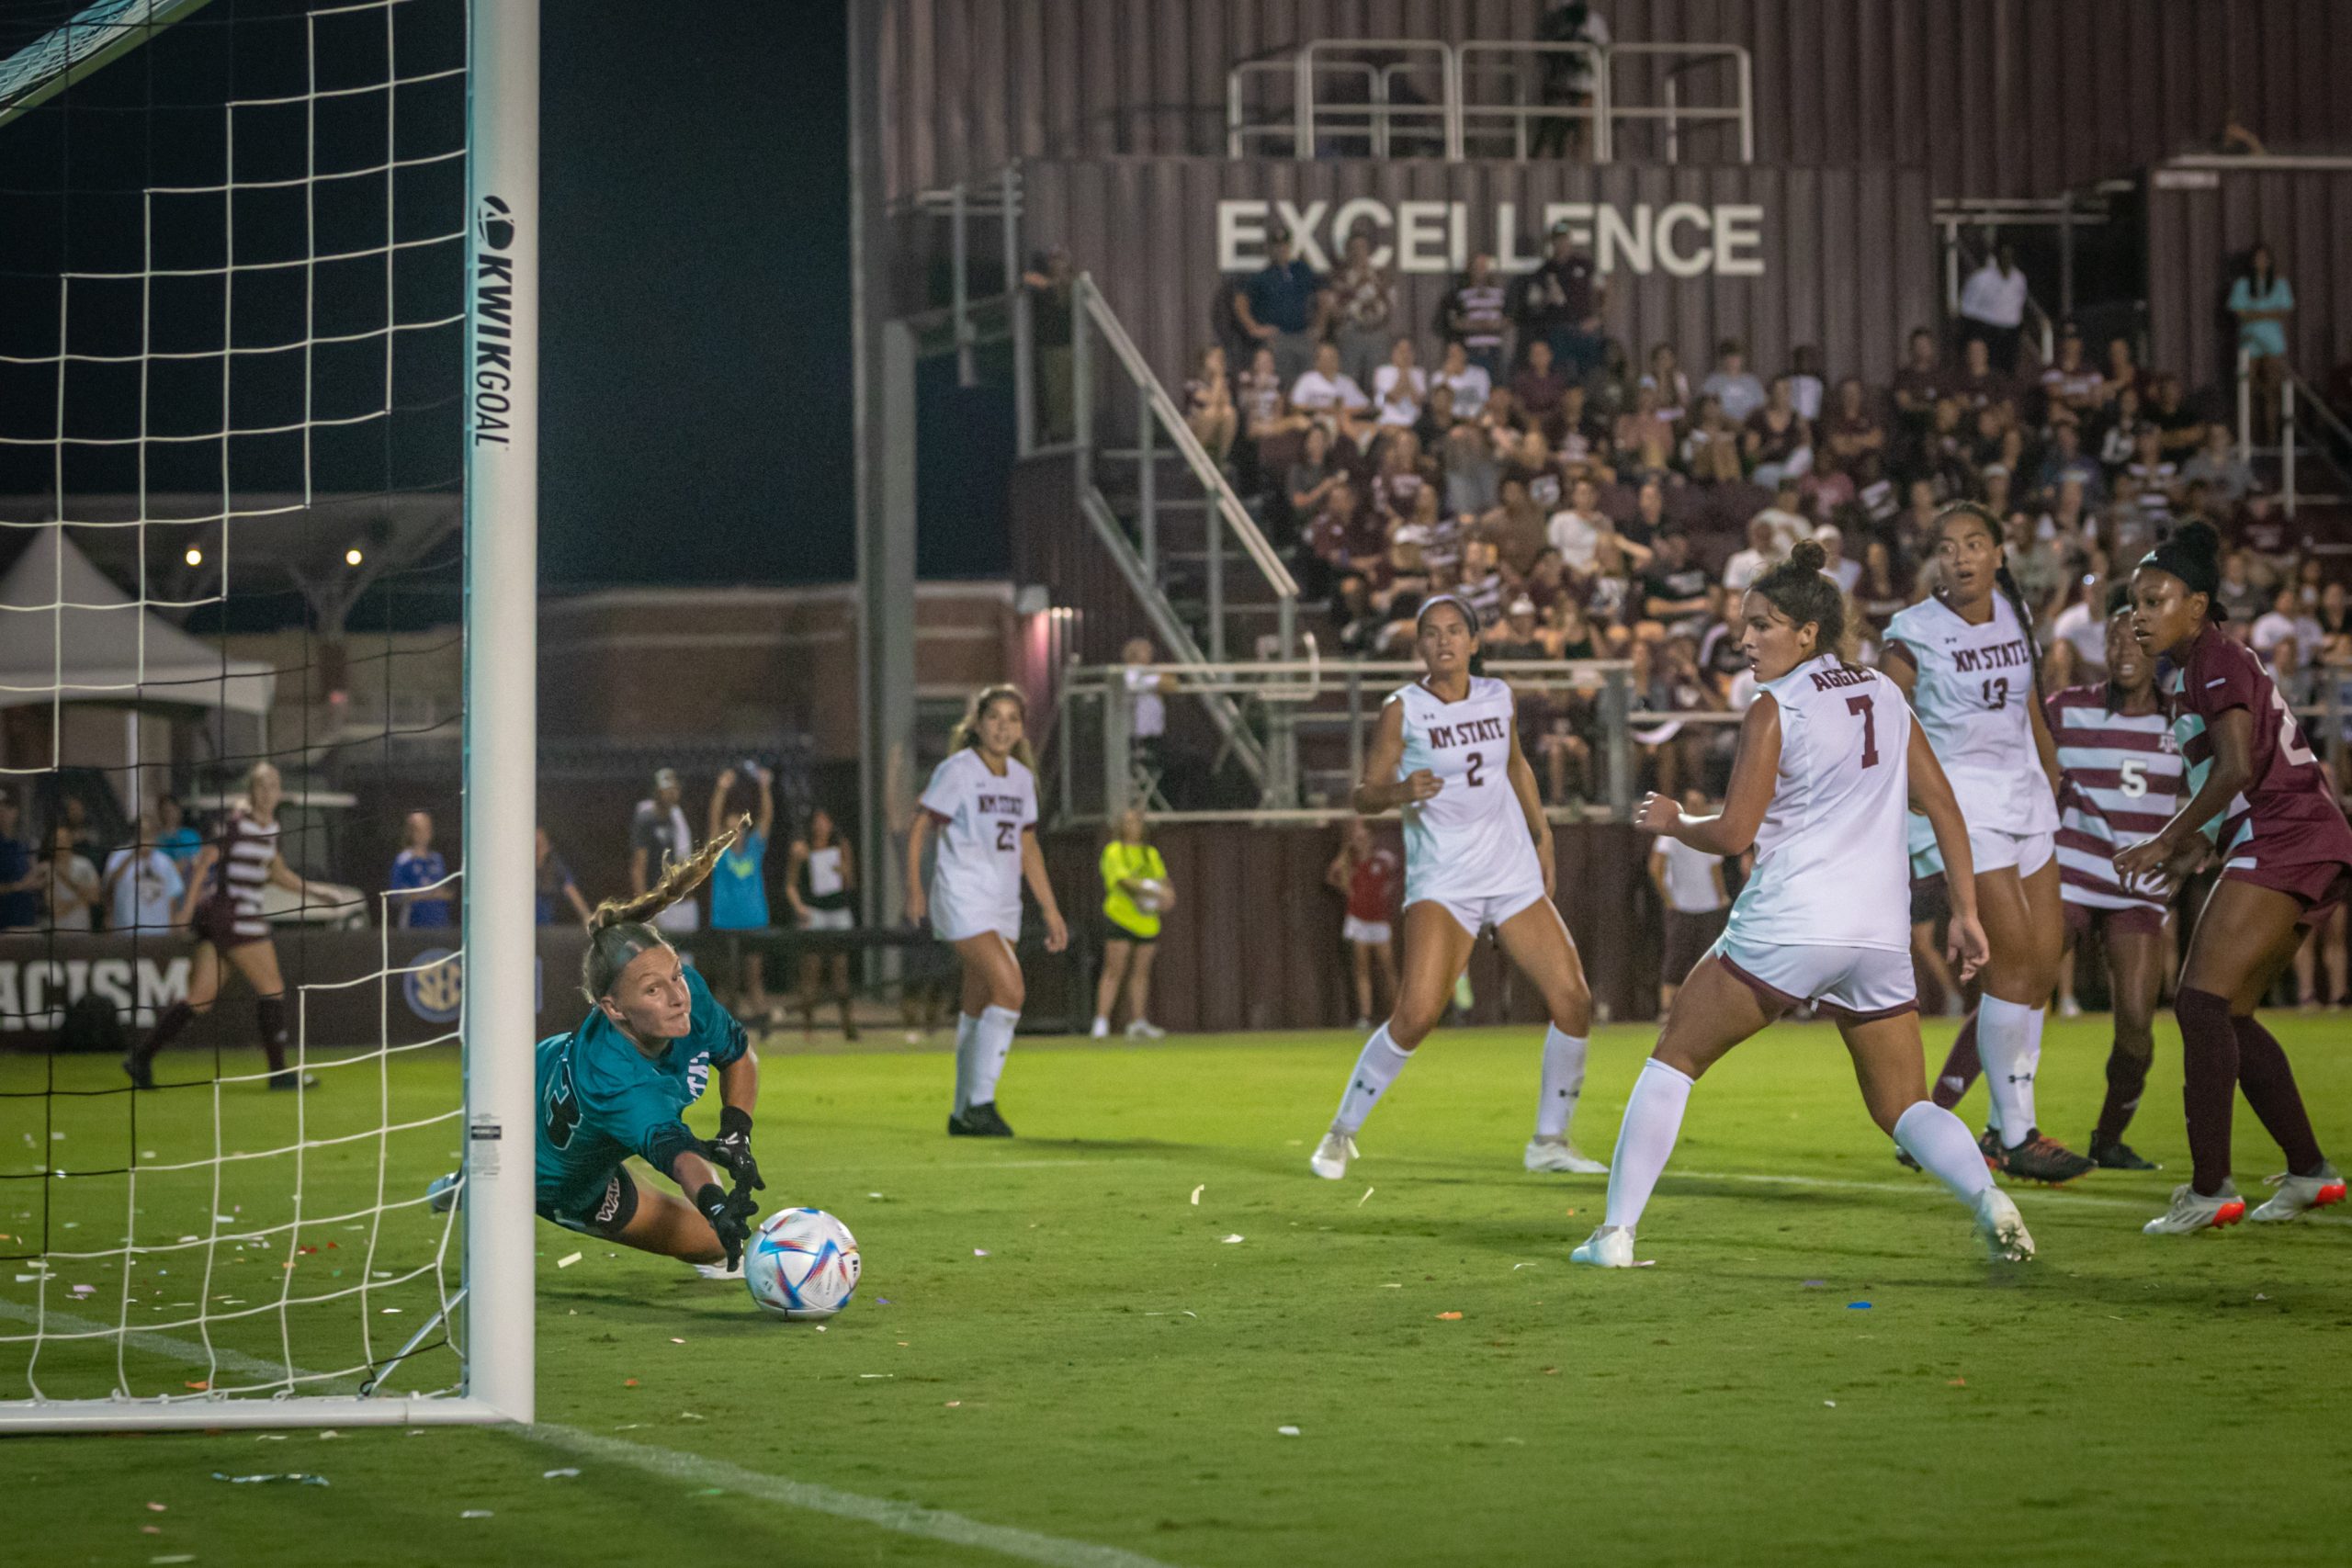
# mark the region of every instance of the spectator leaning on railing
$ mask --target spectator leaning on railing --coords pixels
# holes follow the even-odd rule
[[[404,929],[441,928],[452,925],[454,893],[445,882],[447,874],[445,859],[433,844],[435,829],[431,815],[422,810],[410,812],[404,822],[404,845],[392,863],[389,882],[395,925]]]

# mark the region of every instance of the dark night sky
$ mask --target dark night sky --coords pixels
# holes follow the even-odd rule
[[[840,5],[696,9],[689,26],[636,0],[546,0],[542,40],[542,576],[555,589],[627,583],[839,581],[854,572],[845,22]],[[53,352],[57,270],[138,265],[141,188],[220,179],[222,84],[250,97],[301,82],[303,23],[298,0],[218,1],[0,133],[0,350]],[[449,478],[455,356],[408,355],[400,364],[402,414],[320,444],[312,470],[325,489],[419,488]],[[68,426],[102,434],[139,430],[136,369],[74,366]],[[239,358],[233,416],[241,425],[273,423],[303,405],[298,355]],[[77,286],[74,345],[118,353],[139,348],[136,285]],[[301,172],[302,122],[240,110],[237,149],[241,179]],[[240,282],[238,341],[300,334],[304,305],[288,275]],[[155,366],[148,430],[218,428],[217,367],[176,383]],[[219,342],[220,303],[158,290],[152,350]],[[0,429],[44,433],[54,374],[45,368],[0,374]],[[318,410],[381,380],[380,348],[317,351]],[[457,45],[457,0],[401,8],[403,69]],[[385,122],[379,96],[322,102],[321,149],[366,149]],[[300,247],[300,205],[257,195],[238,209],[240,259],[275,237]],[[151,490],[218,488],[217,459],[200,447],[151,448]],[[447,246],[401,255],[403,310],[454,298]],[[68,490],[129,490],[132,448],[69,449]],[[40,493],[54,484],[48,448],[0,446],[0,491]],[[299,482],[300,468],[259,440],[235,455],[237,489]],[[61,2],[11,13],[0,28],[0,54],[72,7]],[[182,229],[199,239],[181,265],[219,265],[218,220]],[[360,277],[353,309],[380,310],[382,283]],[[382,206],[381,186],[332,193]],[[315,332],[337,331],[336,308],[320,305]],[[430,197],[428,218],[455,206],[451,189]],[[345,281],[317,268],[322,303]]]

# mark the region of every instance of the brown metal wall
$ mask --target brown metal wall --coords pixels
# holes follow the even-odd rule
[[[2238,265],[2255,243],[2267,241],[2298,302],[2289,324],[2290,360],[2314,384],[2325,386],[2335,367],[2352,361],[2352,171],[2221,170],[2208,171],[2155,171],[2146,199],[2151,363],[2185,370],[2200,384],[2234,375],[2235,325],[2222,310]]]
[[[1758,161],[1787,164],[1918,164],[1930,169],[1937,196],[2041,196],[2166,158],[2210,140],[2232,103],[2276,151],[2334,151],[2352,142],[2352,38],[2341,0],[1605,0],[1603,9],[1619,41],[1732,42],[1754,54]],[[1011,157],[1223,154],[1227,72],[1238,61],[1321,37],[1532,38],[1539,0],[884,0],[882,74],[885,177],[892,197],[998,167]],[[1648,91],[1631,69],[1624,86]],[[1621,155],[1649,157],[1634,141]]]
[[[1672,276],[1654,256],[1651,274],[1615,273],[1606,313],[1608,330],[1642,354],[1653,341],[1673,341],[1696,377],[1723,335],[1744,337],[1759,372],[1785,367],[1791,346],[1817,343],[1832,378],[1850,372],[1882,381],[1895,365],[1905,333],[1937,318],[1937,273],[1928,182],[1917,169],[1666,168],[1662,167],[1348,163],[1299,164],[1167,158],[1035,163],[1027,166],[1028,233],[1038,243],[1067,243],[1079,267],[1090,270],[1161,377],[1180,381],[1193,354],[1206,342],[1217,285],[1217,209],[1222,198],[1329,202],[1325,223],[1351,197],[1464,203],[1471,245],[1488,244],[1500,203],[1514,203],[1522,252],[1530,252],[1546,202],[1603,203],[1630,217],[1637,207],[1754,205],[1761,209],[1758,275]],[[1404,277],[1405,321],[1424,333],[1449,280],[1442,272]],[[1697,242],[1686,228],[1677,243],[1689,254]]]
[[[1343,902],[1322,880],[1340,840],[1338,828],[1166,824],[1155,834],[1181,902],[1165,922],[1155,964],[1152,1009],[1156,1021],[1178,1031],[1247,1031],[1344,1027],[1353,1013],[1345,951],[1339,938]],[[1643,866],[1647,843],[1628,826],[1570,826],[1556,830],[1558,901],[1582,955],[1595,997],[1619,1021],[1655,1015],[1660,916]],[[1078,832],[1048,836],[1045,850],[1057,897],[1068,919],[1099,922],[1101,834]],[[1481,942],[1472,959],[1476,1022],[1539,1021],[1541,1000],[1489,943]],[[1377,828],[1396,848],[1393,823]]]

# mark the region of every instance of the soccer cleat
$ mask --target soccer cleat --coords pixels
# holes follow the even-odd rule
[[[1125,1027],[1125,1037],[1129,1040],[1156,1040],[1163,1038],[1168,1032],[1146,1019],[1139,1018],[1133,1021]]]
[[[946,1131],[953,1136],[1012,1137],[1014,1134],[997,1111],[994,1101],[973,1104],[959,1114],[950,1116]]]
[[[447,1213],[456,1206],[459,1199],[459,1173],[452,1172],[434,1179],[428,1188],[427,1201],[430,1212],[438,1214]]]
[[[2249,1220],[2267,1224],[2291,1222],[2308,1211],[2344,1201],[2347,1193],[2346,1182],[2332,1165],[2324,1162],[2318,1173],[2308,1177],[2286,1173],[2269,1178],[2267,1182],[2279,1190],[2273,1197],[2248,1213]]]
[[[734,1281],[739,1283],[744,1279],[742,1264],[740,1258],[732,1267],[721,1264],[696,1263],[693,1266],[697,1275],[706,1280]]]
[[[1988,1170],[1997,1173],[2002,1169],[2003,1151],[1998,1133],[1995,1128],[1988,1126],[1977,1140],[1977,1145]]]
[[[289,1068],[269,1074],[267,1081],[268,1090],[287,1091],[317,1088],[320,1081],[316,1074]]]
[[[1367,1016],[1356,1018],[1351,1027],[1353,1031],[1360,1033],[1368,1033],[1373,1028],[1372,1021]]]
[[[2225,1180],[2218,1193],[2210,1197],[2196,1193],[2191,1184],[2184,1183],[2175,1188],[2167,1213],[2143,1224],[2143,1235],[2187,1235],[2210,1228],[2216,1229],[2234,1224],[2245,1217],[2246,1206],[2231,1182]]]
[[[2060,998],[2057,1009],[2058,1016],[2064,1019],[2074,1019],[2082,1016],[2083,1010],[2076,998],[2070,995]]]
[[[1595,1230],[1586,1242],[1574,1248],[1570,1255],[1570,1262],[1607,1268],[1632,1268],[1635,1262],[1633,1256],[1634,1234],[1629,1228],[1604,1225]]]
[[[1979,1196],[1975,1205],[1975,1228],[1993,1261],[2018,1263],[2030,1261],[2035,1257],[2035,1245],[2013,1201],[1996,1187],[1989,1187]]]
[[[1898,1145],[1894,1152],[1894,1160],[1901,1168],[1916,1172],[1921,1171],[1922,1168],[1917,1162],[1908,1152]]]
[[[1107,1018],[1099,1016],[1093,1020],[1090,1032],[1090,1039],[1100,1040],[1109,1037],[1110,1024]]]
[[[1317,1176],[1328,1180],[1339,1180],[1344,1177],[1348,1163],[1360,1156],[1351,1135],[1336,1131],[1327,1133],[1309,1159],[1310,1169]]]
[[[1609,1169],[1607,1165],[1583,1155],[1565,1137],[1551,1139],[1537,1137],[1531,1139],[1525,1147],[1523,1160],[1525,1169],[1531,1172],[1557,1172],[1589,1175],[1606,1175]]]
[[[2149,1161],[2130,1146],[2120,1140],[2103,1143],[2094,1135],[2089,1146],[2089,1159],[2098,1168],[2140,1171],[2157,1170],[2163,1168],[2159,1164]]]
[[[152,1069],[152,1063],[134,1053],[124,1055],[120,1064],[136,1089],[153,1089],[156,1087]]]
[[[2033,1130],[2030,1131],[2022,1143],[2000,1150],[1998,1170],[2016,1179],[2051,1184],[2064,1183],[2096,1168],[2094,1162]]]

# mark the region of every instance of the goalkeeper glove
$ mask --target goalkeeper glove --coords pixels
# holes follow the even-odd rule
[[[748,1111],[729,1105],[721,1111],[719,1135],[707,1145],[707,1157],[731,1174],[737,1192],[765,1189],[751,1148],[752,1117]]]
[[[750,1235],[749,1219],[755,1209],[748,1194],[730,1195],[716,1182],[706,1183],[694,1199],[695,1204],[709,1224],[724,1249],[728,1269],[738,1267]]]

